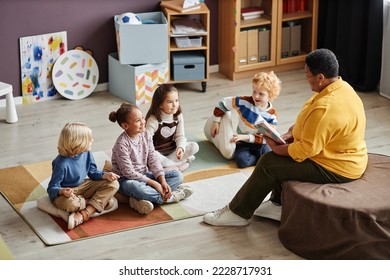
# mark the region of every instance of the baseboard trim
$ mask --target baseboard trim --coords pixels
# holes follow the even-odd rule
[[[108,91],[109,85],[107,81],[106,83],[104,83],[98,84],[93,92],[97,92]],[[219,72],[219,65],[210,65],[209,68],[209,73],[215,73]],[[21,96],[16,96],[18,97],[14,97],[14,99],[15,105],[19,105],[23,103],[23,100]],[[4,98],[0,100],[0,108],[5,107],[6,105],[6,99]]]

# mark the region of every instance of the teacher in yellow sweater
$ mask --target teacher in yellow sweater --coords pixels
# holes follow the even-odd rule
[[[329,49],[317,49],[307,55],[305,63],[305,72],[307,80],[314,93],[312,97],[306,101],[293,126],[282,136],[288,144],[279,145],[271,139],[265,138],[273,152],[264,154],[259,160],[254,171],[229,204],[218,210],[204,215],[203,219],[205,223],[216,226],[243,226],[248,225],[252,214],[280,221],[282,207],[281,203],[282,181],[293,180],[320,184],[331,183],[346,183],[360,178],[366,169],[368,158],[366,144],[364,139],[365,135],[366,120],[363,103],[352,87],[338,76],[339,65],[336,56]],[[272,194],[269,201],[263,201],[272,190]]]

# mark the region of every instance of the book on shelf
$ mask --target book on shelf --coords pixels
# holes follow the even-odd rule
[[[190,5],[184,0],[166,0],[160,2],[160,6],[165,8],[170,9],[177,12],[183,13],[188,12],[194,10],[200,9],[201,8],[201,4],[199,0],[197,1],[192,1],[192,2],[197,4]]]
[[[183,8],[186,9],[200,4],[200,1],[198,0],[184,0],[183,3]]]
[[[251,7],[247,7],[241,8],[241,15],[248,15],[263,14],[264,12],[263,8],[259,6],[253,6]]]
[[[243,20],[247,20],[252,19],[259,18],[262,16],[260,15],[243,16],[242,14],[241,19]]]
[[[282,138],[281,137],[281,136],[268,122],[263,119],[256,121],[254,125],[259,132],[264,135],[272,139],[279,144],[286,144],[285,140]]]
[[[289,13],[302,12],[306,9],[308,4],[307,1],[308,0],[283,0],[282,6],[283,13]]]

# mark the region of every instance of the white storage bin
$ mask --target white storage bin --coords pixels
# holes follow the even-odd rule
[[[183,37],[175,37],[175,41],[178,48],[199,47],[202,45],[202,37],[198,36],[192,37],[185,36]]]

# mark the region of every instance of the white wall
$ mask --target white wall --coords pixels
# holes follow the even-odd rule
[[[383,3],[384,7],[383,8],[383,31],[382,60],[382,64],[380,84],[380,95],[390,99],[390,0],[384,0]]]

